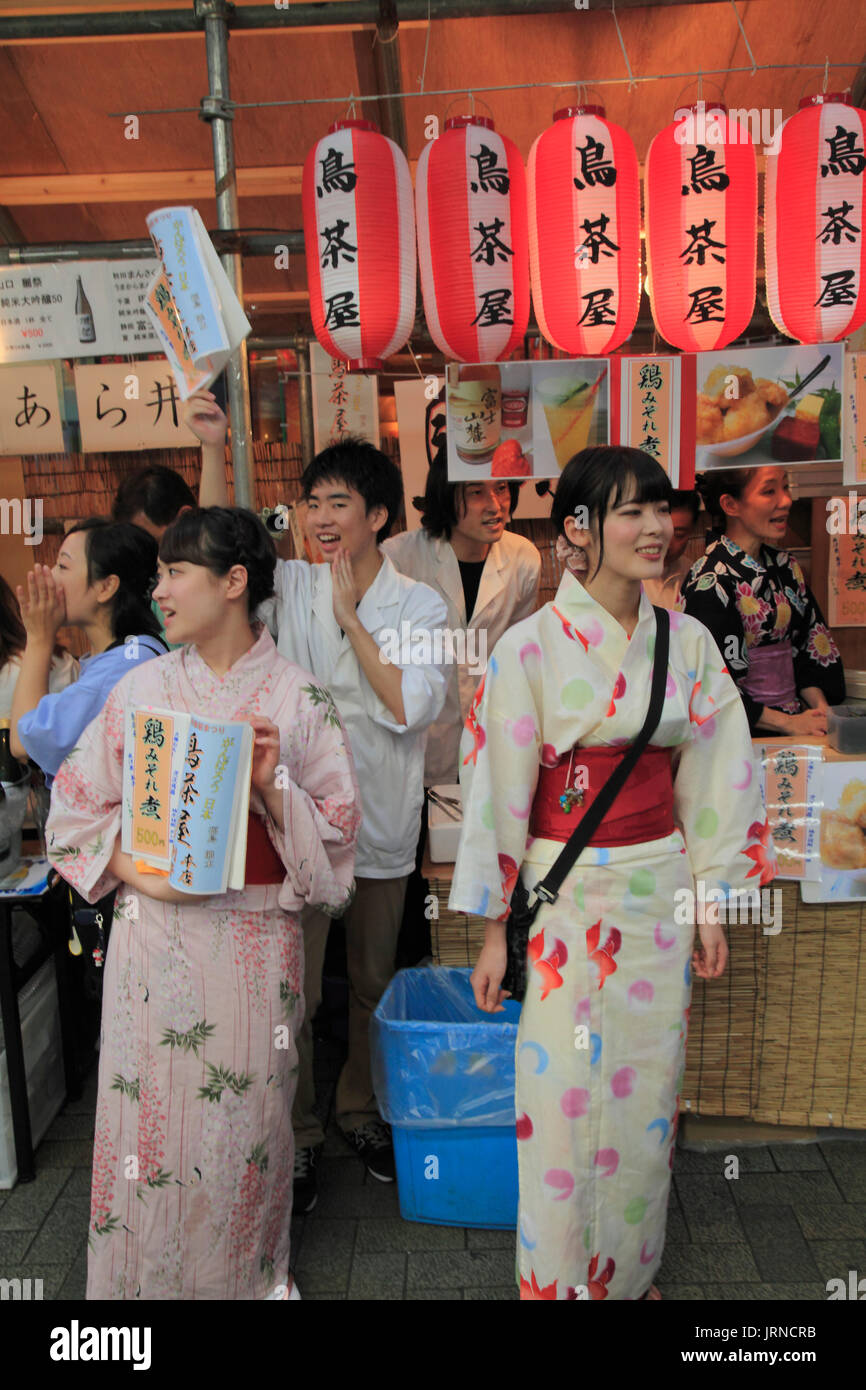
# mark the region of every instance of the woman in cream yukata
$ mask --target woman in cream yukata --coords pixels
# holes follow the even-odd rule
[[[670,652],[662,717],[648,749],[605,821],[566,879],[555,903],[542,906],[531,927],[526,990],[516,1049],[519,1206],[517,1261],[521,1297],[529,1299],[634,1299],[660,1296],[651,1281],[661,1261],[688,1022],[692,970],[709,981],[723,972],[728,948],[719,922],[700,924],[700,946],[693,956],[695,879],[703,879],[707,890],[752,888],[774,876],[773,854],[743,705],[709,631],[685,614],[671,613]],[[449,905],[488,918],[484,945],[472,977],[476,1003],[490,1013],[502,1007],[506,919],[518,869],[529,892],[551,867],[577,821],[582,786],[596,792],[613,768],[612,751],[635,740],[648,709],[656,617],[639,581],[660,574],[671,529],[668,479],[658,464],[637,450],[598,448],[575,455],[562,474],[552,509],[557,531],[586,552],[589,568],[585,584],[566,572],[554,600],[501,636],[466,726],[462,743],[464,826]],[[557,777],[562,800],[541,793]],[[540,833],[557,821],[560,840]],[[582,755],[591,769],[579,779]]]
[[[333,703],[311,676],[279,656],[267,631],[249,617],[272,591],[275,556],[265,529],[249,512],[212,508],[184,513],[162,539],[157,599],[164,613],[169,641],[188,644],[124,676],[61,767],[52,790],[48,856],[89,902],[122,885],[106,959],[93,1172],[87,1295],[89,1299],[253,1299],[299,1296],[288,1275],[293,1166],[291,1112],[297,1073],[296,1035],[302,1020],[303,947],[298,914],[307,901],[337,916],[351,898],[359,803],[352,759]],[[205,899],[175,892],[163,877],[142,873],[120,849],[123,738],[128,710],[143,703],[220,720],[249,720],[255,732],[245,888]]]

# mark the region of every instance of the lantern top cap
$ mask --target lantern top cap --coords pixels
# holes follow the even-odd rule
[[[841,93],[823,93],[812,94],[801,98],[798,104],[798,109],[802,109],[817,105],[836,103],[850,106],[852,103],[850,91]]]
[[[379,127],[370,121],[362,118],[346,118],[334,122],[328,129],[327,134],[331,134],[345,128],[363,130],[375,133],[379,133]]]
[[[582,104],[563,107],[554,112],[554,121],[571,118],[581,115],[590,115],[604,118],[606,113],[606,107],[596,104]]]
[[[484,127],[491,130],[495,129],[493,118],[479,115],[461,115],[446,119],[445,124],[445,130],[464,128],[471,125]]]

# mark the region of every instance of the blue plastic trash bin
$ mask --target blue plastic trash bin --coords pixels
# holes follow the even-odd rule
[[[392,1126],[401,1215],[408,1220],[438,1224],[515,1229],[518,1193],[514,1097],[514,1059],[520,1004],[508,999],[504,1012],[488,1016],[475,1006],[467,969],[435,967],[400,971],[391,982],[372,1017],[370,1039],[373,1081],[380,1112]]]

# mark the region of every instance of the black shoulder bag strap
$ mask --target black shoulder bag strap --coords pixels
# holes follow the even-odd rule
[[[542,902],[551,903],[556,901],[561,885],[609,810],[657,728],[664,703],[668,664],[670,623],[668,609],[653,606],[656,619],[656,637],[651,692],[648,710],[643,726],[621,762],[608,779],[548,872],[533,888],[537,900],[530,909],[535,915]]]

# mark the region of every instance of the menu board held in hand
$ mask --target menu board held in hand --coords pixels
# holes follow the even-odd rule
[[[182,401],[196,390],[208,386],[221,373],[228,359],[252,329],[235,294],[197,210],[187,207],[158,209],[147,217],[147,225],[161,264],[148,288],[146,307],[175,376]]]
[[[217,894],[244,887],[251,768],[254,737],[251,726],[243,722],[213,722],[186,713],[145,706],[129,711],[124,746],[122,822],[122,850],[153,869],[168,875],[172,887],[191,894]]]

